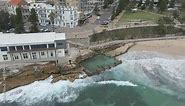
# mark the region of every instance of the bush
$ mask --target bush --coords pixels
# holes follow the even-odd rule
[[[171,25],[175,24],[174,21],[174,19],[169,17],[163,17],[158,20],[158,24],[165,24],[163,25],[168,24],[168,25],[171,24]]]

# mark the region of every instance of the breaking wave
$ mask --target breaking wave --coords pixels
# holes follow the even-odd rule
[[[185,59],[174,59],[168,56],[162,54],[151,52],[130,52],[126,54],[119,57],[124,62],[121,64],[114,68],[99,75],[94,76],[83,79],[77,79],[73,82],[67,81],[62,80],[52,84],[52,77],[42,81],[35,81],[34,83],[24,86],[16,88],[7,92],[6,95],[7,102],[11,103],[16,102],[20,106],[34,106],[40,102],[47,102],[54,101],[62,103],[71,102],[76,100],[79,96],[80,92],[89,86],[94,86],[94,84],[103,85],[109,84],[113,84],[117,86],[129,86],[134,87],[138,85],[132,83],[132,82],[142,84],[159,90],[164,91],[170,94],[175,94],[175,91],[180,91],[180,93],[185,94],[185,84],[184,86],[185,80]],[[0,94],[0,102],[3,102],[4,94]],[[184,98],[180,94],[179,98]]]
[[[38,102],[43,101],[49,102],[50,101],[54,101],[63,103],[75,101],[78,97],[80,92],[88,86],[92,86],[95,84],[115,84],[119,86],[137,86],[127,81],[99,81],[103,78],[98,76],[88,77],[84,79],[78,79],[73,82],[67,81],[59,81],[55,83],[51,83],[52,81],[52,76],[47,79],[42,81],[35,81],[34,83],[24,86],[16,88],[7,92],[6,95],[6,102],[11,103],[16,102],[19,106],[22,105],[26,106],[31,106],[35,104],[38,104]],[[0,102],[4,102],[4,94],[0,94]]]
[[[166,55],[155,52],[150,52],[144,51],[146,52],[130,52],[126,54],[119,57],[122,61],[123,59],[123,64],[122,64],[115,68],[113,73],[116,79],[116,76],[119,81],[121,79],[119,78],[127,77],[127,80],[135,81],[147,86],[160,90],[167,92],[168,94],[183,95],[183,98],[185,98],[185,84],[184,86],[185,80],[185,59],[184,57],[178,58],[176,58]]]
[[[101,81],[97,83],[100,84],[114,84],[118,86],[137,86],[137,85],[132,83],[128,81],[117,81],[111,80],[109,81]]]

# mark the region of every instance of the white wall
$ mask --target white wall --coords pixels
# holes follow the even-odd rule
[[[48,54],[47,55],[47,51],[46,51],[40,51],[40,55],[41,59],[43,59],[47,58]],[[42,52],[45,54],[43,55],[42,56]]]
[[[47,59],[47,60],[52,59],[59,57],[64,57],[65,55],[65,49],[58,49],[56,50],[51,50],[37,51],[27,52],[15,53],[9,54],[5,51],[1,52],[3,51],[0,51],[0,62],[9,61],[15,61],[28,60]],[[5,60],[3,59],[3,55],[7,55],[8,56],[8,60]],[[24,55],[22,54],[27,53],[28,58],[26,59],[22,56]],[[36,53],[36,58],[38,59],[33,59],[33,54],[31,53]],[[41,52],[44,52],[44,55],[41,54]],[[17,55],[18,59],[15,58]],[[53,53],[53,56],[50,55]]]
[[[8,52],[4,52],[0,51],[0,62],[7,61],[11,61],[11,58],[9,54],[6,53]],[[8,56],[8,60],[4,60],[3,57],[3,55],[7,55]]]
[[[23,60],[27,60],[31,59],[30,54],[29,52],[24,52],[22,53],[21,54]],[[24,55],[22,54],[27,53],[28,58],[27,59],[22,56]]]
[[[13,55],[12,59],[13,58],[14,61],[22,60],[22,58],[20,54],[21,53],[13,53],[12,57]],[[17,59],[15,58],[18,57]]]
[[[65,50],[63,49],[59,49],[57,50],[56,51],[57,57],[64,57],[65,55]]]
[[[55,58],[56,57],[56,53],[55,50],[48,50],[48,57],[51,58]],[[50,55],[53,53],[53,56]]]
[[[39,59],[40,57],[40,53],[37,51],[33,51],[35,52],[31,52],[31,59],[33,59],[33,53],[36,53],[36,59]]]

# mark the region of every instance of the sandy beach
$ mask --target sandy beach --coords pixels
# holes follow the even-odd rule
[[[137,42],[135,46],[134,44],[134,46],[130,48],[128,52],[137,51],[149,51],[161,53],[174,56],[175,57],[181,56],[185,56],[185,39],[178,39],[176,40],[163,40],[149,41]]]

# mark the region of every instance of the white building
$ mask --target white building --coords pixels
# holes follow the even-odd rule
[[[57,60],[63,58],[65,55],[66,45],[66,41],[65,34],[63,33],[38,33],[20,34],[15,34],[11,33],[3,34],[5,33],[0,33],[0,62],[11,61],[20,61],[25,60],[32,61],[30,60],[39,61],[44,61]]]
[[[104,4],[104,0],[80,0],[80,6],[81,10],[85,12],[85,13],[89,13],[93,11],[95,6],[96,6],[96,4],[99,9],[103,8]]]
[[[10,14],[12,15],[16,15],[16,8],[21,7],[22,14],[23,20],[23,22],[28,22],[28,20],[30,13],[28,5],[27,7],[27,2],[23,0],[10,0],[7,5],[6,7],[6,11]]]
[[[40,25],[45,26],[52,23],[51,22],[49,15],[51,14],[51,12],[55,14],[55,18],[54,23],[55,26],[64,27],[68,27],[72,28],[78,25],[79,15],[78,9],[74,7],[70,7],[56,6],[55,5],[53,6],[49,4],[43,3],[31,3],[29,7],[31,11],[31,8],[35,8],[36,11],[38,15],[38,18]]]
[[[76,7],[58,6],[49,4],[42,2],[44,3],[37,3],[33,1],[35,0],[10,0],[9,4],[7,5],[7,9],[6,9],[10,15],[11,14],[16,15],[16,9],[17,7],[21,7],[23,17],[23,21],[26,22],[28,22],[28,20],[30,13],[30,12],[33,7],[36,11],[38,15],[39,24],[42,26],[47,26],[45,25],[51,24],[51,22],[49,16],[52,11],[55,15],[54,25],[56,26],[63,27],[68,27],[73,28],[78,25],[79,15],[78,8]]]
[[[7,1],[1,0],[3,1],[0,0],[0,12],[2,10],[6,10]]]

